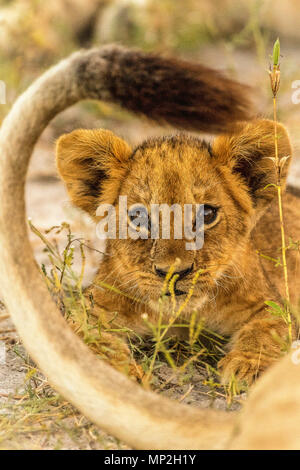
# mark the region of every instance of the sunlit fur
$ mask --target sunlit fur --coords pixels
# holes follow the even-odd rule
[[[139,386],[109,366],[89,349],[69,328],[49,293],[32,254],[25,221],[24,182],[30,157],[41,133],[54,116],[77,101],[88,98],[115,101],[116,95],[108,93],[107,85],[117,84],[108,77],[118,64],[112,64],[109,52],[116,58],[115,46],[77,52],[47,71],[19,97],[1,124],[0,135],[0,275],[1,293],[26,350],[54,388],[99,427],[134,449],[300,449],[299,425],[300,417],[300,385],[299,364],[291,359],[300,351],[294,349],[258,380],[241,413],[230,413],[220,410],[189,407]],[[155,80],[164,70],[164,63],[160,61],[161,67],[154,67],[159,75],[153,75],[153,66],[146,81],[140,81],[141,87],[129,86],[136,81],[123,66],[118,69],[119,76],[124,68],[122,103],[125,107],[129,88],[135,99],[136,108],[132,105],[130,109],[139,112],[141,97],[151,95],[159,105],[154,108],[157,117],[161,108],[161,101],[167,98],[161,118],[168,123],[175,105],[177,116],[184,129],[206,130],[207,102],[214,110],[209,130],[228,127],[237,116],[236,105],[241,99],[232,100],[232,90],[218,73],[219,100],[211,102],[210,87],[216,88],[210,74],[201,73],[202,85],[195,96],[184,73],[169,67],[169,73],[173,78],[181,77],[177,87],[173,86],[173,96],[162,93]],[[253,233],[253,243],[264,252],[277,252],[279,230],[276,203],[263,214],[260,228]],[[289,234],[299,234],[299,204],[295,197],[285,196],[284,216]],[[266,275],[263,280],[267,285],[267,277],[280,287],[281,269],[269,264],[269,274],[265,263]],[[125,313],[135,310],[131,302],[121,308],[123,321],[131,323]],[[248,292],[259,293],[262,285],[259,274]],[[184,93],[188,88],[190,99],[182,111],[182,95],[175,92],[180,89]],[[253,327],[259,340],[265,332],[252,322],[248,322],[248,327]],[[72,171],[67,183],[74,199],[76,191],[76,176],[73,171],[74,193],[71,187]],[[86,156],[83,149],[88,140],[93,140],[91,133],[83,134],[81,153]],[[227,97],[227,118],[222,114],[224,93]],[[288,250],[290,274],[296,269]],[[110,143],[107,139],[99,133],[96,142]],[[228,303],[228,311],[235,306],[234,294]],[[290,275],[290,285],[296,293],[295,279]],[[147,81],[151,77],[156,86],[149,89]],[[136,73],[141,73],[135,50]],[[253,133],[254,140],[259,143],[258,129]],[[225,141],[219,140],[221,148],[229,148]],[[234,347],[237,360],[242,357]],[[165,83],[169,85],[169,77],[164,76]],[[124,49],[125,58],[131,53]],[[233,370],[235,362],[229,357]],[[249,108],[244,104],[244,115]],[[247,177],[247,164],[243,171]],[[73,147],[71,137],[69,150]],[[107,295],[106,302],[113,298]],[[67,151],[63,160],[67,162]],[[110,303],[118,307],[115,300]],[[120,91],[115,86],[112,91]],[[244,94],[244,86],[239,89]],[[65,173],[67,167],[61,166]],[[86,72],[83,80],[82,71]],[[236,292],[240,285],[235,285]],[[296,196],[299,191],[293,190]],[[247,359],[243,363],[247,367]]]
[[[191,300],[182,315],[187,321],[192,311],[197,311],[208,327],[231,338],[228,355],[219,363],[226,380],[233,374],[250,382],[280,354],[279,337],[284,341],[287,332],[285,322],[266,311],[265,300],[281,301],[284,294],[282,275],[279,268],[274,268],[274,263],[262,258],[260,254],[277,257],[281,246],[276,191],[272,185],[276,182],[274,159],[274,122],[266,120],[258,120],[251,123],[239,123],[231,133],[219,136],[211,145],[198,138],[184,134],[173,135],[146,141],[133,150],[124,141],[105,130],[78,130],[60,138],[57,145],[57,162],[59,171],[66,184],[72,201],[96,220],[95,209],[102,203],[114,204],[118,210],[118,196],[128,196],[128,206],[139,202],[149,208],[151,203],[165,204],[208,204],[219,208],[216,220],[206,228],[203,249],[188,252],[185,247],[186,239],[175,240],[171,233],[171,239],[145,240],[109,240],[105,257],[88,292],[93,294],[95,305],[94,313],[102,315],[104,308],[106,321],[111,318],[110,312],[117,312],[115,324],[128,327],[141,333],[147,333],[141,314],[147,313],[151,322],[157,321],[159,306],[158,301],[165,281],[155,273],[155,266],[169,267],[177,261],[176,270],[182,270],[193,264],[193,270],[187,277],[178,281],[176,287],[187,293],[196,272],[202,269]],[[296,216],[299,210],[299,198],[287,192],[285,199],[286,231],[295,241],[300,232],[300,224]],[[287,251],[293,302],[296,300],[297,289],[296,256],[294,251]],[[279,124],[279,158],[291,156],[291,146],[285,128]],[[104,282],[124,292],[126,297],[99,286],[99,282]],[[163,303],[166,317],[172,312],[171,297]],[[291,157],[283,165],[282,180],[284,184]],[[185,299],[186,295],[176,296],[177,308]]]

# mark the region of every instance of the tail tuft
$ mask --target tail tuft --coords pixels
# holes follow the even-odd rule
[[[136,50],[131,50],[117,46],[107,46],[100,49],[91,51],[95,56],[94,64],[90,59],[81,65],[78,72],[81,83],[84,83],[90,94],[92,90],[98,98],[109,100],[117,103],[129,110],[147,117],[163,124],[169,124],[178,128],[201,131],[218,132],[229,130],[233,123],[240,120],[249,120],[252,116],[252,107],[249,87],[227,78],[221,73],[205,66],[195,63],[179,59],[162,57],[158,55],[149,54]],[[101,66],[101,78],[96,76],[99,71],[100,65],[103,60],[107,63],[105,69]]]

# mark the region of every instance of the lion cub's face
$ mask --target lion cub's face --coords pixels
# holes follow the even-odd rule
[[[175,287],[175,292],[178,296],[187,292],[191,286],[191,282],[197,271],[201,269],[197,288],[213,284],[233,258],[236,251],[248,235],[251,224],[252,204],[246,193],[241,199],[237,194],[240,182],[237,178],[229,177],[227,169],[215,165],[212,149],[200,140],[179,135],[146,142],[135,150],[128,163],[128,174],[121,184],[119,194],[127,197],[128,207],[147,207],[149,216],[148,227],[149,239],[113,241],[111,245],[113,252],[119,259],[123,259],[131,272],[136,269],[135,278],[140,290],[146,291],[157,299],[162,289],[165,277],[172,265],[179,277]],[[194,224],[196,215],[195,210],[197,204],[204,204],[204,243],[201,249],[187,250],[187,238],[175,239],[174,226],[174,216],[170,216],[170,239],[151,239],[150,215],[152,204],[165,204],[170,207],[176,204],[181,207],[183,225],[186,204],[194,204],[193,219]],[[131,216],[129,211],[129,224],[135,222],[130,220]]]
[[[113,204],[116,215],[116,238],[108,241],[108,252],[119,268],[114,276],[120,280],[125,290],[132,290],[132,294],[147,299],[157,300],[163,287],[165,278],[171,267],[177,275],[173,290],[178,297],[188,292],[196,273],[200,273],[194,293],[200,295],[216,285],[234,263],[237,257],[242,255],[251,230],[274,196],[274,187],[266,186],[275,182],[273,122],[269,121],[256,121],[250,124],[240,124],[233,135],[219,136],[211,146],[197,138],[184,135],[179,135],[147,141],[132,151],[126,143],[106,130],[79,130],[59,138],[57,149],[57,161],[59,170],[66,183],[71,199],[76,205],[85,210],[97,220],[96,211],[100,204]],[[183,234],[182,239],[176,239],[174,232],[174,216],[170,218],[170,239],[162,239],[160,234],[158,239],[151,238],[151,209],[154,204],[166,204],[170,207],[176,203],[182,210],[182,223],[184,223],[185,204],[194,204],[191,223],[195,231],[196,204],[202,205],[204,228],[204,243],[201,249],[187,249],[188,238]],[[136,215],[143,213],[144,223],[139,229],[143,234],[144,239],[119,238],[120,196],[127,196],[127,208],[133,208],[139,212],[127,213],[127,224],[132,227],[136,222]],[[281,157],[290,155],[291,151],[286,131],[280,125],[279,152]],[[282,178],[286,177],[287,165],[284,165]]]

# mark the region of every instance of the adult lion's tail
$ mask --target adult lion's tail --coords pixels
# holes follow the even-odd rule
[[[238,85],[225,81],[213,73],[214,83],[210,85],[201,67],[189,67],[185,75],[183,63],[162,60],[113,47],[76,53],[47,72],[30,87],[17,101],[3,123],[0,133],[0,287],[5,301],[26,348],[57,390],[92,420],[109,432],[136,448],[160,449],[186,449],[225,448],[237,432],[235,416],[220,412],[192,409],[146,391],[96,357],[68,327],[51,297],[41,277],[29,243],[25,218],[24,187],[27,168],[33,148],[43,129],[56,114],[83,98],[94,98],[118,101],[130,109],[146,112],[151,106],[151,96],[155,96],[155,105],[149,115],[154,118],[159,117],[170,123],[201,129],[216,129],[226,126],[226,117],[239,116],[245,118],[247,104],[241,105],[242,94]],[[205,112],[209,113],[209,107],[214,110],[215,118],[205,124]],[[300,382],[295,379],[295,402],[300,410],[300,401],[297,386]],[[239,445],[246,446],[250,441],[245,430]],[[185,87],[179,78],[174,78],[178,71],[182,80],[186,77],[186,94],[182,91]],[[266,404],[271,394],[266,396],[266,403],[261,393],[257,399]],[[285,381],[277,382],[275,390],[284,387]],[[284,429],[284,418],[279,425],[271,429]],[[226,98],[223,111],[221,88]],[[292,445],[298,442],[297,436],[286,445]],[[190,89],[192,83],[196,84],[197,94]],[[138,104],[143,96],[144,104],[140,110]],[[210,104],[207,95],[212,100],[215,92],[217,97]],[[268,422],[268,417],[265,412],[264,420],[259,422]],[[289,370],[289,365],[285,362],[284,371]],[[163,95],[169,86],[174,89]],[[181,82],[181,90],[174,87]],[[153,87],[149,87],[150,75]],[[262,409],[268,412],[268,405]],[[241,430],[245,429],[242,421]]]
[[[249,88],[233,80],[226,78],[222,73],[197,63],[145,53],[137,50],[130,50],[116,46],[108,46],[101,49],[91,51],[86,53],[85,58],[82,57],[76,71],[78,83],[82,85],[91,97],[113,101],[133,112],[146,115],[146,117],[162,123],[167,123],[176,127],[193,130],[213,132],[226,131],[232,123],[238,120],[247,120],[251,115],[252,108],[249,96]]]

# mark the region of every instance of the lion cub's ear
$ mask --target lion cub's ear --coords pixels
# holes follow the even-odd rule
[[[273,198],[276,193],[277,173],[275,162],[275,125],[274,121],[268,120],[257,120],[250,123],[240,123],[236,128],[234,133],[229,135],[223,135],[217,138],[213,145],[213,150],[221,164],[229,165],[233,173],[240,175],[243,180],[247,185],[255,205],[258,209],[266,207]],[[278,156],[280,167],[280,178],[282,186],[285,186],[288,169],[291,160],[292,150],[287,130],[283,125],[278,123],[277,129]]]
[[[132,152],[128,144],[124,141],[116,136],[112,132],[105,130],[83,130],[79,129],[67,134],[63,135],[58,139],[56,149],[56,159],[59,172],[66,185],[70,198],[75,205],[94,216],[99,203],[104,202],[113,204],[118,195],[120,184],[127,171],[127,162]]]

